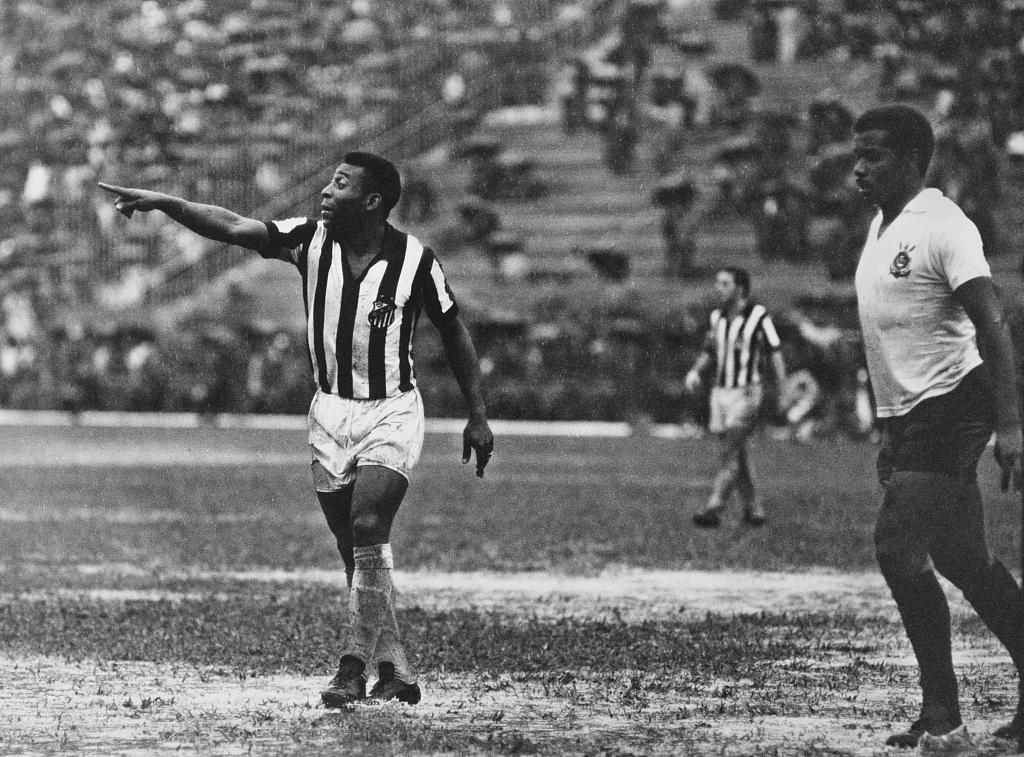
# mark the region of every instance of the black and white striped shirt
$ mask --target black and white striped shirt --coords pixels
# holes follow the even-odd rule
[[[358,278],[353,277],[342,249],[321,220],[299,218],[267,222],[269,242],[262,256],[295,264],[302,276],[304,302],[307,319],[307,340],[314,379],[321,391],[346,398],[379,400],[411,390],[416,384],[413,368],[412,341],[420,311],[425,311],[434,324],[456,316],[458,309],[441,267],[431,250],[414,237],[387,225],[380,253]]]
[[[764,354],[780,349],[781,343],[773,323],[764,306],[749,302],[740,313],[731,317],[726,311],[720,308],[713,311],[710,318],[710,327],[705,343],[705,349],[714,360],[716,371],[714,385],[720,387],[741,387],[761,382],[760,364]]]

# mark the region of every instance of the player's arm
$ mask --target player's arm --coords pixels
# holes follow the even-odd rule
[[[702,374],[711,366],[713,359],[713,334],[709,331],[705,338],[702,351],[685,377],[684,381],[684,385],[687,391],[695,392],[700,388],[702,381]]]
[[[789,410],[792,403],[792,399],[787,389],[787,380],[788,376],[782,349],[777,348],[772,350],[770,359],[778,393],[778,407],[780,412],[784,414]]]
[[[472,449],[476,454],[476,474],[481,477],[493,451],[494,439],[488,422],[478,357],[469,332],[461,318],[457,314],[439,320],[437,325],[445,350],[448,363],[467,403],[468,411],[468,421],[463,434],[464,445],[462,462],[467,463],[470,459]]]
[[[776,349],[771,352],[771,362],[774,375],[777,386],[784,387],[787,379],[787,371],[783,354],[782,349]]]
[[[992,279],[987,276],[979,276],[963,283],[954,292],[954,298],[962,306],[975,327],[978,347],[993,376],[996,418],[996,455],[1003,472],[1004,491],[1008,486],[1012,477],[1016,489],[1021,487],[1022,428],[1018,394],[1018,379],[1010,330]]]
[[[264,249],[269,239],[269,233],[264,222],[242,216],[230,210],[217,206],[192,202],[179,197],[153,191],[123,187],[99,182],[98,187],[116,196],[115,208],[129,219],[135,211],[146,212],[158,210],[193,232],[212,240],[256,250]]]
[[[778,391],[778,409],[784,415],[789,408],[791,400],[787,391],[787,371],[780,338],[772,320],[769,315],[765,314],[760,325],[760,336],[763,341],[762,344],[769,350],[771,366]]]

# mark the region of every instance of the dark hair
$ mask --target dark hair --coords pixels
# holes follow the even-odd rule
[[[935,139],[933,130],[927,118],[918,110],[910,106],[902,104],[892,104],[869,109],[858,117],[853,126],[854,134],[872,130],[881,130],[887,133],[884,144],[900,154],[906,154],[913,151],[918,153],[917,167],[923,175],[927,170],[934,148]]]
[[[719,269],[720,273],[724,272],[730,274],[735,285],[739,288],[743,290],[744,296],[749,296],[751,289],[751,278],[749,272],[744,268],[736,266],[726,266]]]
[[[364,190],[368,193],[376,193],[380,195],[383,217],[387,218],[390,212],[398,202],[402,191],[400,174],[396,166],[390,161],[378,155],[372,153],[359,151],[350,151],[344,155],[343,162],[353,166],[359,167],[364,170]]]

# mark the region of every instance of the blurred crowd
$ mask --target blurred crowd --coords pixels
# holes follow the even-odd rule
[[[850,278],[855,257],[849,241],[861,239],[870,217],[853,187],[849,136],[856,106],[826,94],[806,103],[765,101],[758,72],[762,63],[784,65],[805,60],[820,60],[855,71],[859,65],[877,82],[877,99],[912,101],[931,113],[937,126],[937,148],[929,181],[962,206],[981,231],[990,256],[1003,251],[996,219],[1007,166],[1024,165],[1024,4],[1008,0],[896,0],[887,3],[814,0],[722,0],[714,5],[722,18],[744,23],[750,51],[744,62],[715,56],[715,41],[694,32],[655,4],[637,3],[627,6],[618,26],[600,42],[565,66],[559,87],[565,132],[591,129],[604,137],[607,169],[620,175],[633,169],[640,140],[654,143],[655,166],[665,175],[651,197],[661,210],[666,276],[685,276],[693,272],[697,236],[714,222],[730,215],[749,221],[755,231],[757,253],[761,258],[824,263],[833,279]]]
[[[806,103],[764,103],[758,70],[802,60],[828,61],[877,71],[878,97],[914,100],[935,115],[938,142],[931,181],[960,204],[980,228],[990,255],[1002,250],[996,214],[1006,162],[1024,158],[1024,8],[1003,0],[859,2],[852,0],[716,0],[717,15],[746,24],[750,49],[745,62],[712,57],[716,42],[687,26],[683,3],[636,0],[549,3],[542,0],[370,0],[286,2],[282,0],[87,0],[0,0],[0,347],[0,406],[27,409],[304,413],[311,391],[303,335],[234,318],[199,316],[165,330],[148,323],[117,325],[62,318],[69,305],[139,303],[155,266],[200,257],[199,239],[154,214],[119,225],[112,207],[92,190],[97,179],[151,186],[244,211],[255,211],[315,176],[361,131],[385,132],[414,113],[439,104],[447,115],[437,135],[420,128],[402,161],[406,192],[396,214],[400,223],[432,224],[445,201],[412,156],[437,140],[451,140],[451,158],[469,162],[469,186],[441,245],[448,251],[476,244],[489,252],[498,271],[522,249],[523,241],[502,227],[499,203],[543,199],[550,190],[530,155],[509,152],[498,140],[472,133],[487,107],[559,100],[564,132],[593,131],[602,137],[605,166],[613,176],[632,172],[642,140],[652,144],[660,179],[650,198],[661,211],[665,276],[692,276],[698,236],[712,223],[733,217],[751,222],[759,257],[825,265],[833,279],[848,279],[870,215],[851,184],[850,105],[827,95]],[[704,303],[690,303],[657,317],[624,298],[602,297],[599,306],[552,300],[525,319],[473,313],[490,402],[497,418],[700,421],[707,404],[683,392],[682,377],[703,337]],[[802,430],[835,428],[863,434],[864,384],[855,327],[791,314],[779,318],[800,408],[793,417],[774,420]],[[424,329],[416,361],[431,414],[458,415],[462,401],[430,329]],[[557,17],[591,24],[586,47],[546,48],[538,29]],[[621,281],[621,260],[610,254],[593,265]]]
[[[208,414],[227,412],[252,413],[305,413],[312,395],[304,343],[288,332],[254,328],[237,329],[211,322],[184,323],[172,332],[158,333],[146,325],[117,324],[109,327],[77,324],[40,333],[36,339],[8,333],[0,345],[0,406],[22,410],[192,412]]]
[[[538,96],[536,66],[540,53],[523,32],[558,15],[562,5],[518,0],[513,10],[502,0],[435,0],[412,4],[391,0],[287,2],[283,0],[141,0],[0,0],[0,235],[0,277],[38,288],[37,296],[63,305],[97,299],[107,306],[140,299],[156,265],[199,258],[202,242],[159,217],[140,219],[127,230],[118,225],[114,209],[94,192],[96,179],[147,186],[250,213],[277,201],[336,159],[363,133],[388,134],[415,113],[442,102],[454,118],[469,122],[498,98]],[[448,121],[437,119],[388,151],[399,160],[446,136]],[[476,97],[480,72],[513,57],[523,63],[485,93],[492,99]]]
[[[212,310],[196,313],[165,329],[141,322],[41,324],[29,303],[14,297],[5,301],[0,346],[0,407],[20,410],[111,411],[289,414],[305,414],[313,392],[304,333],[258,322],[249,316],[253,294],[237,285]],[[472,312],[468,318],[480,357],[490,414],[501,419],[613,421],[675,423],[696,429],[706,422],[707,399],[686,393],[683,376],[703,344],[710,302],[683,303],[657,315],[645,309],[626,285],[586,304],[569,294],[552,294],[537,303],[531,318]],[[804,437],[842,433],[860,435],[870,431],[857,416],[860,344],[853,324],[834,325],[792,312],[777,319],[794,386],[772,388],[804,400],[790,416],[765,419]],[[452,377],[436,330],[423,327],[418,335],[415,365],[429,415],[455,418],[464,412],[464,398]]]
[[[523,0],[431,0],[414,4],[393,0],[287,2],[283,0],[85,0],[0,0],[0,219],[1,403],[4,407],[279,412],[305,411],[306,359],[295,335],[243,325],[179,324],[171,334],[150,325],[123,327],[75,322],[75,314],[139,306],[159,266],[199,259],[205,242],[156,214],[139,216],[126,226],[95,189],[97,179],[146,186],[252,213],[314,177],[364,133],[387,134],[416,113],[441,103],[447,118],[437,118],[388,151],[399,161],[447,137],[450,124],[468,129],[490,106],[543,99],[545,80],[539,72],[545,57],[532,30],[564,16],[574,4]],[[433,213],[430,184],[410,172],[400,216],[427,218]]]

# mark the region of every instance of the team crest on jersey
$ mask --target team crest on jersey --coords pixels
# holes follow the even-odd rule
[[[895,278],[905,278],[910,276],[911,271],[910,267],[911,263],[910,253],[916,246],[901,243],[899,249],[890,266],[890,274]]]
[[[394,322],[395,312],[397,308],[394,299],[378,299],[374,304],[367,318],[371,327],[377,329],[386,329]]]

